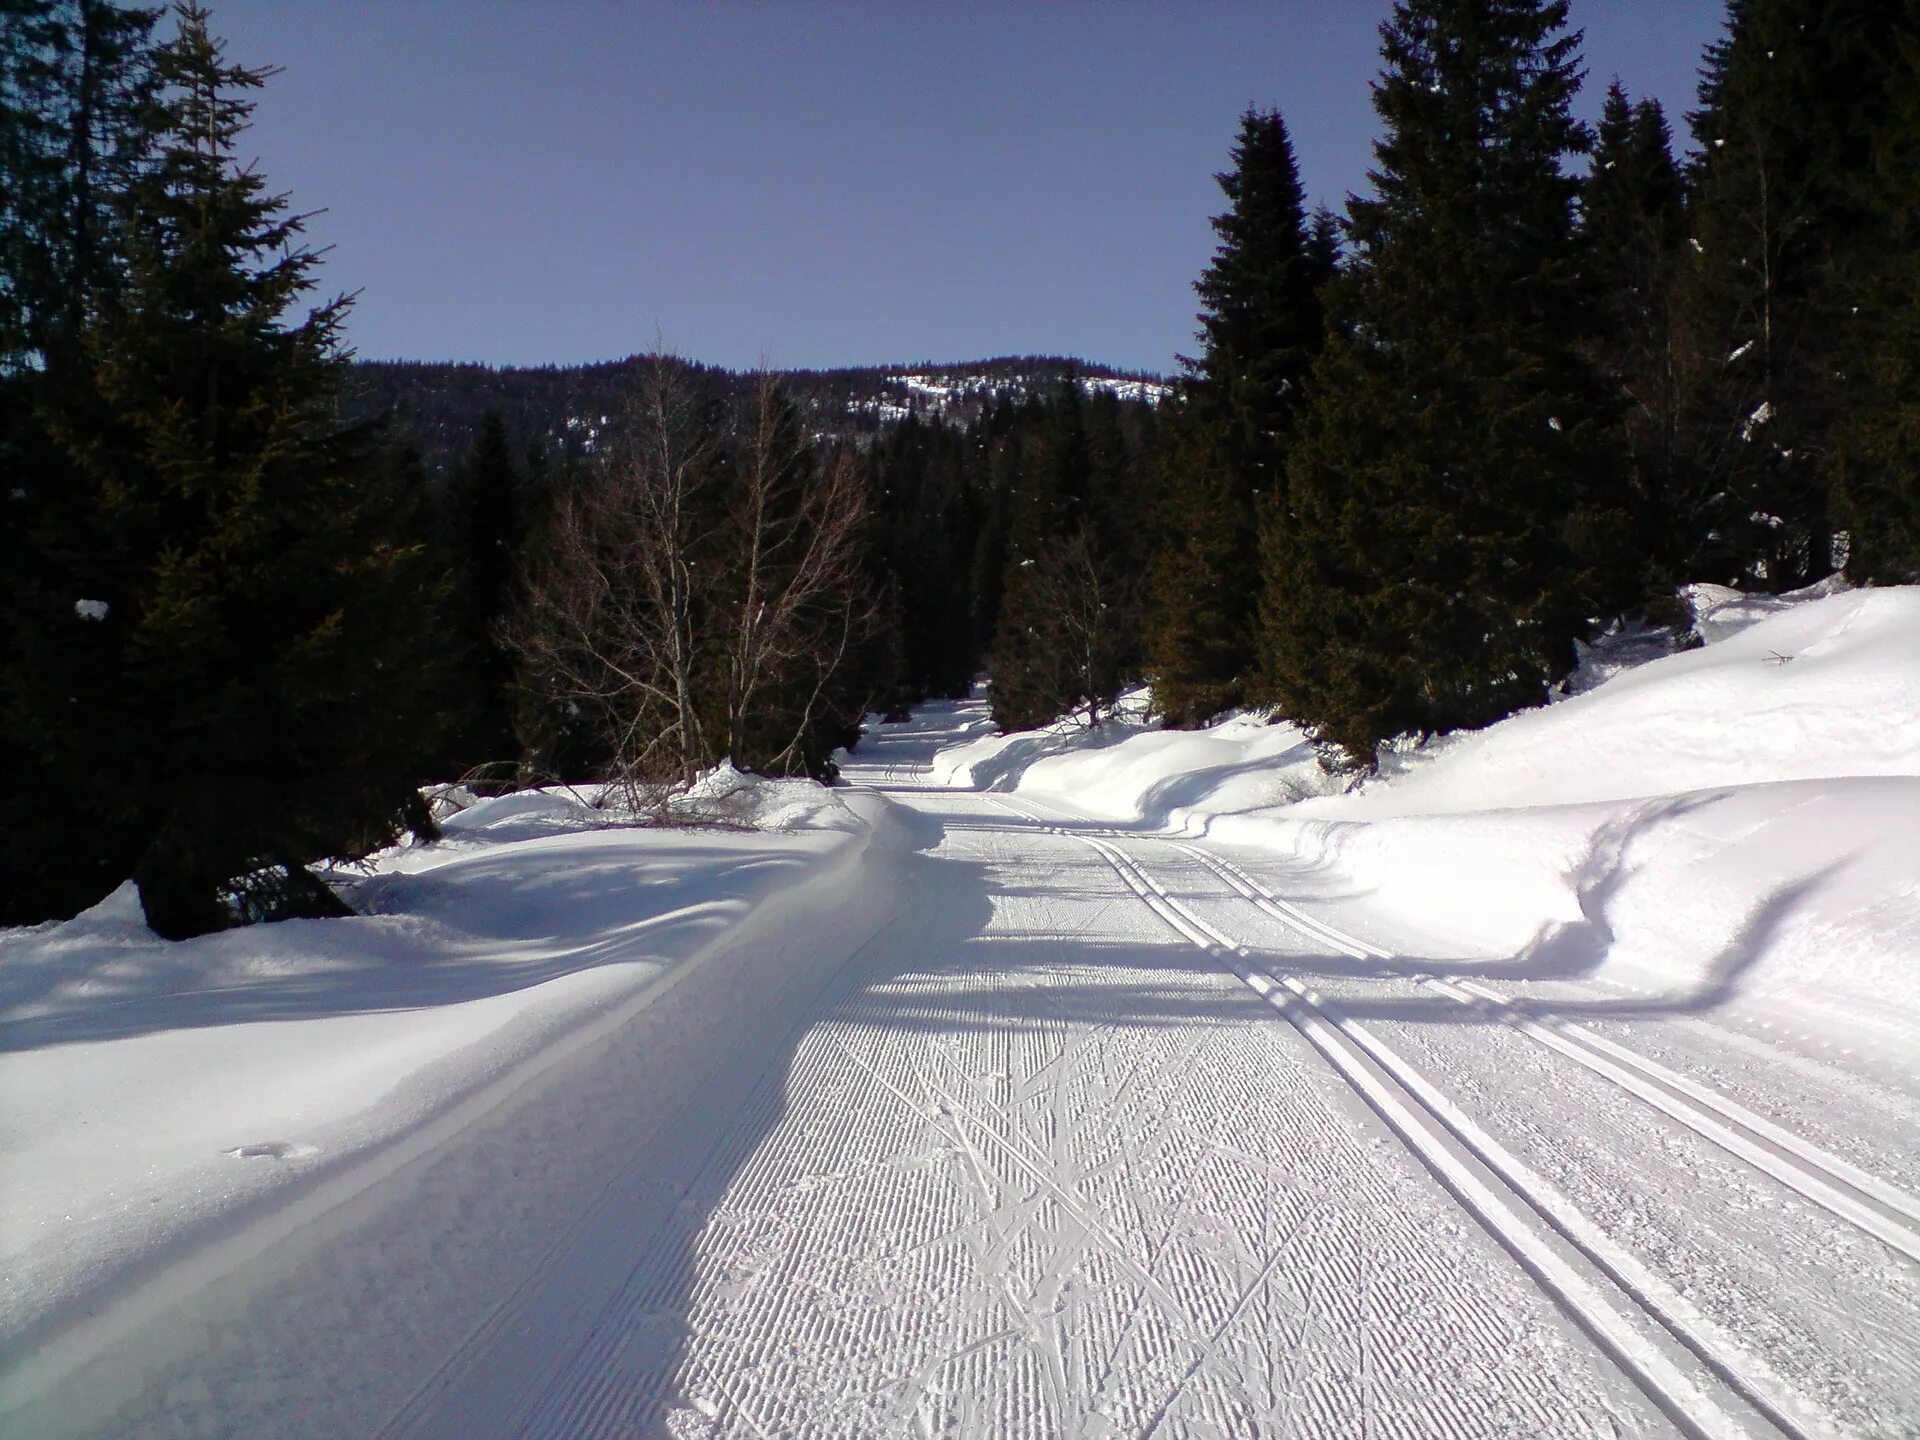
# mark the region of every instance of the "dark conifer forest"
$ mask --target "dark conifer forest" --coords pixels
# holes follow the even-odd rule
[[[1920,577],[1920,0],[1731,0],[1684,124],[1618,79],[1586,77],[1566,0],[1399,0],[1382,29],[1373,169],[1339,214],[1310,208],[1284,114],[1223,101],[1215,253],[1196,279],[1195,353],[1166,381],[1060,357],[742,375],[663,355],[547,371],[353,360],[343,340],[351,301],[321,294],[301,214],[329,197],[283,195],[249,164],[244,132],[273,75],[227,56],[204,6],[150,9],[98,0],[0,0],[0,858],[0,925],[75,914],[132,877],[154,930],[178,938],[250,921],[341,911],[314,868],[434,830],[422,787],[600,781],[641,809],[714,765],[827,779],[864,722],[985,682],[1000,727],[1104,723],[1121,692],[1144,682],[1165,725],[1194,728],[1243,706],[1304,726],[1331,767],[1366,771],[1383,741],[1481,725],[1548,699],[1574,666],[1576,643],[1621,619],[1684,627],[1675,587],[1694,580],[1777,593],[1839,574],[1859,585]],[[1578,94],[1605,86],[1597,126],[1574,118]]]

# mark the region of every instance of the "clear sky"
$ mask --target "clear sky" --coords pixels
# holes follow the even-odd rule
[[[1120,366],[1166,371],[1193,342],[1194,280],[1210,254],[1220,170],[1244,106],[1279,104],[1291,127],[1309,195],[1337,206],[1365,181],[1375,123],[1368,97],[1387,0],[896,0],[889,4],[759,0],[214,0],[214,20],[235,62],[285,66],[263,93],[247,147],[276,188],[289,190],[328,256],[327,285],[362,292],[348,334],[363,357],[573,363],[663,346],[710,364],[793,368],[1062,352]],[[1663,101],[1683,143],[1701,49],[1720,30],[1723,0],[1573,0],[1590,76],[1580,109],[1590,117],[1610,76]]]

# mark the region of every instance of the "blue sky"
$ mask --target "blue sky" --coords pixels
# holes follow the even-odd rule
[[[1192,345],[1195,278],[1211,251],[1216,185],[1242,107],[1279,104],[1291,126],[1309,194],[1335,205],[1363,185],[1375,123],[1368,98],[1386,2],[875,3],[547,0],[215,0],[214,22],[237,62],[285,67],[262,94],[248,153],[306,211],[314,244],[331,246],[325,283],[361,293],[348,334],[362,355],[525,364],[607,359],[659,345],[712,364],[802,367],[1045,352],[1158,371]],[[1701,48],[1721,28],[1721,0],[1574,0],[1573,24],[1586,30],[1587,115],[1610,77],[1664,101],[1683,142]]]

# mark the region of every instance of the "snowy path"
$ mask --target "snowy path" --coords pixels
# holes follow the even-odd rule
[[[790,1066],[770,1076],[730,1124],[677,1217],[617,1260],[627,1277],[614,1294],[568,1321],[579,1347],[487,1405],[506,1433],[1113,1435],[1222,1433],[1593,1434],[1612,1415],[1632,1429],[1658,1429],[1648,1409],[1540,1293],[1373,1124],[1342,1083],[1265,1003],[1167,927],[1090,848],[1014,820],[985,796],[904,795],[903,801],[940,828],[913,912],[877,938],[802,1035]],[[401,1433],[470,1434],[475,1415],[434,1398]],[[509,1367],[508,1353],[476,1359],[479,1374]]]
[[[119,1356],[123,1397],[72,1430],[102,1434],[479,1436],[1283,1436],[1906,1435],[1920,1430],[1920,1242],[1911,1097],[1717,1024],[1687,997],[1629,1002],[1568,977],[1459,966],[1369,937],[1363,906],[1305,911],[1262,856],[1112,830],[1020,799],[921,787],[917,764],[937,735],[882,732],[850,778],[891,794],[913,842],[894,877],[904,903],[849,960],[822,950],[733,1002],[726,1043],[666,1080],[643,1044],[592,1053],[524,1102],[463,1131],[305,1243],[237,1262],[225,1285],[183,1302],[183,1341]]]
[[[1698,1422],[1718,1383],[1732,1398],[1724,1413],[1760,1432],[1909,1434],[1920,1394],[1920,1345],[1911,1334],[1920,1306],[1920,1206],[1913,1193],[1813,1143],[1695,1076],[1738,1071],[1746,1089],[1767,1089],[1756,1070],[1787,1070],[1805,1131],[1855,1126],[1855,1146],[1886,1145],[1876,1158],[1890,1174],[1909,1166],[1912,1107],[1860,1080],[1829,1070],[1822,1088],[1785,1052],[1758,1066],[1738,1035],[1715,1035],[1686,1001],[1629,1003],[1559,983],[1548,1001],[1524,1000],[1468,974],[1431,975],[1432,962],[1396,956],[1291,906],[1234,859],[1190,845],[1149,840],[1070,821],[1058,827],[1111,855],[1117,871],[1193,940],[1312,1027],[1340,1031],[1399,1088],[1376,1107],[1417,1152],[1429,1150],[1400,1115],[1422,1111],[1497,1176],[1520,1207],[1482,1204],[1458,1184],[1448,1186],[1524,1263],[1529,1209],[1607,1281],[1595,1290],[1535,1268],[1536,1278],[1653,1393],[1673,1396],[1676,1414]],[[1676,1342],[1697,1364],[1637,1366],[1631,1337],[1640,1318],[1642,1333]],[[1635,1047],[1679,1020],[1681,1034],[1660,1036],[1669,1064]],[[1367,1077],[1327,1046],[1328,1059],[1367,1090]],[[1569,1017],[1602,1015],[1624,1040]],[[1430,1157],[1430,1169],[1445,1178],[1446,1157]],[[1685,1072],[1670,1064],[1677,1039]]]

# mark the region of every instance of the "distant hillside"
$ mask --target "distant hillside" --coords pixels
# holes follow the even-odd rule
[[[401,432],[418,444],[431,471],[440,472],[464,454],[481,416],[490,409],[500,412],[516,451],[534,444],[553,457],[588,453],[616,426],[637,358],[570,367],[496,368],[472,363],[356,361],[351,390],[353,413],[369,416],[391,411]],[[913,413],[959,426],[973,421],[992,401],[1045,392],[1072,378],[1088,391],[1110,390],[1125,398],[1156,403],[1167,391],[1164,379],[1061,357],[1025,356],[946,364],[935,363],[783,372],[783,380],[816,434],[871,436]],[[690,368],[736,390],[752,383],[752,375],[689,364]]]

